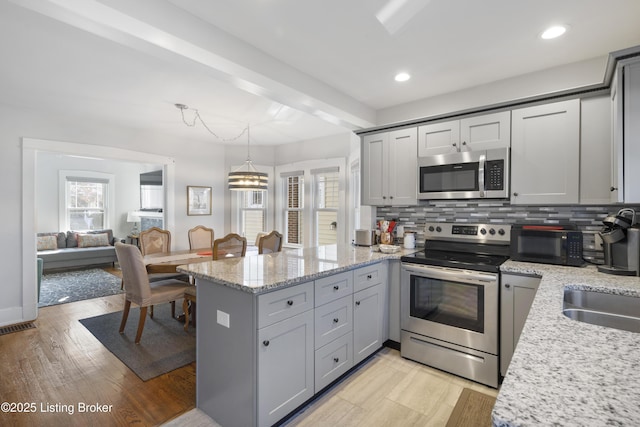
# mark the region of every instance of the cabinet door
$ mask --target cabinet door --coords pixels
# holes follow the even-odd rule
[[[623,168],[624,156],[623,137],[622,90],[622,67],[619,65],[611,85],[611,104],[612,124],[611,169],[611,184],[610,203],[620,203],[624,202],[624,172]]]
[[[417,128],[409,128],[390,132],[389,137],[389,168],[388,175],[390,204],[404,206],[417,204]]]
[[[511,143],[511,113],[508,111],[503,112],[461,119],[460,124],[461,151],[482,150],[509,147]]]
[[[526,276],[506,274],[502,274],[501,279],[501,343],[500,356],[501,374],[504,376],[507,370],[527,317],[541,279],[536,276]]]
[[[623,135],[624,157],[624,203],[640,203],[640,156],[640,62],[637,58],[623,67],[624,77],[623,107],[624,121]]]
[[[576,99],[567,101],[512,110],[512,149],[511,156],[512,204],[577,204],[579,197],[579,171],[580,101]]]
[[[388,180],[386,175],[387,171],[388,157],[388,133],[379,133],[381,134],[367,135],[362,138],[361,186],[362,190],[361,201],[363,205],[369,205],[374,206],[387,204]]]
[[[310,310],[301,314],[258,330],[258,425],[263,426],[271,426],[314,395],[314,311]]]
[[[580,169],[580,204],[609,204],[611,195],[611,112],[611,103],[609,96],[581,99],[581,114]]]
[[[384,289],[383,285],[380,284],[358,292],[354,293],[354,308],[353,312],[354,320],[353,332],[354,346],[354,364],[359,363],[383,345],[383,327]]]
[[[418,156],[421,157],[440,154],[445,154],[459,151],[460,137],[460,121],[456,120],[455,121],[443,122],[420,126],[418,129]]]

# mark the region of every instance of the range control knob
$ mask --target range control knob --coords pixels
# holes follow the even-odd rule
[[[500,228],[498,231],[498,234],[502,236],[506,234],[505,233],[504,229]]]
[[[491,228],[489,231],[489,232],[491,235],[495,235],[496,232],[495,229]]]
[[[486,235],[487,232],[485,228],[481,228],[480,231],[480,232],[482,235]]]
[[[441,232],[442,230],[443,229],[439,226],[436,227],[436,232]]]
[[[431,232],[435,231],[434,230],[434,227],[433,226],[429,226],[428,230]]]

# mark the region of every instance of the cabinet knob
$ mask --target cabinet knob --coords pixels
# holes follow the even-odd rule
[[[339,321],[339,319],[338,318],[334,318],[333,321],[334,323],[338,323]]]
[[[386,196],[382,196],[383,200],[386,199]]]
[[[372,279],[372,275],[370,274],[368,275],[367,276],[367,280],[368,280]]]
[[[292,300],[288,300],[287,303],[287,305],[291,306],[293,305],[293,301]]]
[[[511,286],[510,284],[506,283],[505,286],[505,288],[509,289]]]
[[[611,186],[610,189],[611,192],[615,191],[619,188]]]
[[[335,363],[338,363],[339,362],[339,358],[336,357],[333,359]]]
[[[388,197],[391,199],[393,199],[393,196]]]
[[[464,146],[468,145],[467,144],[466,141],[463,141],[462,144]]]
[[[360,305],[360,301],[356,301],[355,303],[357,307],[358,306]]]
[[[453,143],[452,145],[453,147],[457,147],[457,143]]]
[[[336,291],[340,290],[339,289],[339,286],[337,285],[336,285],[332,288]]]
[[[513,196],[517,197],[519,195],[517,194],[519,193],[515,192],[514,191]]]
[[[269,346],[270,343],[269,340],[264,340],[263,343],[264,346]]]

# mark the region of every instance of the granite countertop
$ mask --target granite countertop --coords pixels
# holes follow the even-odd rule
[[[598,272],[594,266],[580,268],[508,261],[501,268],[501,272],[542,275],[541,282],[493,410],[492,419],[494,426],[527,426],[556,425],[569,426],[640,425],[640,334],[585,323],[569,319],[562,314],[564,288],[569,287],[640,296],[640,278],[615,276]]]
[[[318,247],[299,249],[289,249],[275,253],[184,265],[177,268],[179,272],[187,273],[197,278],[211,281],[247,292],[256,294],[292,285],[378,262],[387,259],[398,259],[405,254],[416,252],[419,249],[407,249],[401,248],[398,252],[391,254],[385,254],[368,247],[362,247],[343,245],[327,245]]]

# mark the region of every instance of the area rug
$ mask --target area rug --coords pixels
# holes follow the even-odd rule
[[[97,268],[76,270],[54,273],[44,274],[42,278],[39,303],[38,307],[43,307],[65,303],[101,297],[118,294],[124,292],[120,289],[121,283],[120,278],[101,269]]]
[[[144,381],[148,380],[196,361],[196,338],[195,329],[191,326],[186,333],[183,328],[184,324],[171,317],[170,304],[162,304],[154,306],[154,318],[147,316],[139,345],[134,343],[140,312],[139,307],[131,308],[123,335],[118,332],[122,316],[122,311],[79,320],[104,346]]]
[[[467,388],[464,388],[445,427],[475,427],[484,426],[488,427],[492,425],[491,418],[491,414],[496,398]]]

